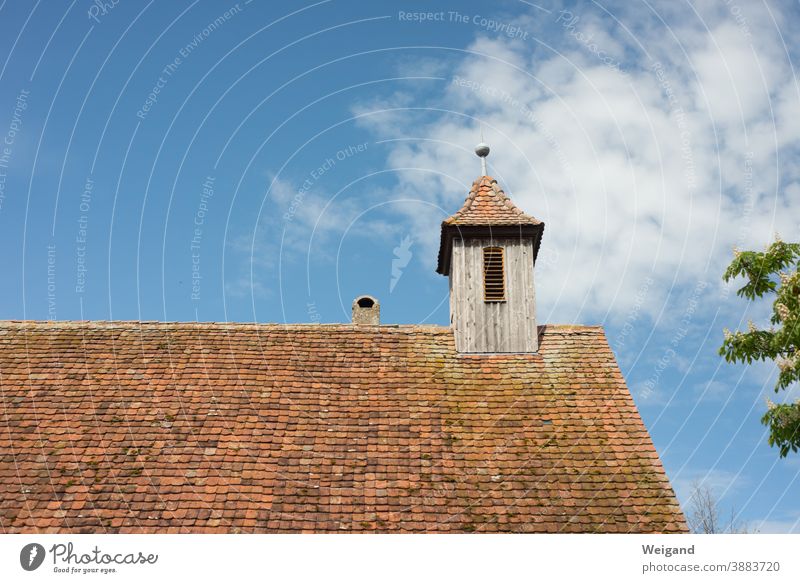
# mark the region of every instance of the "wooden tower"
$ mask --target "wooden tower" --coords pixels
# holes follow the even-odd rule
[[[486,175],[485,157],[490,149],[482,143],[475,151],[483,159],[483,174],[474,183],[462,208],[442,223],[437,272],[449,277],[451,326],[454,330],[457,351],[463,353],[534,353],[539,349],[535,305],[534,266],[544,227],[544,223],[524,213],[511,202],[492,177]]]

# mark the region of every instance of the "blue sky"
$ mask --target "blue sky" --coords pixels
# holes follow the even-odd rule
[[[602,324],[678,495],[685,503],[693,481],[704,481],[720,495],[722,508],[764,532],[800,532],[799,457],[779,460],[759,422],[766,400],[798,397],[772,394],[772,365],[728,366],[716,355],[724,329],[766,322],[767,306],[749,306],[719,280],[734,248],[762,248],[777,234],[796,239],[800,224],[800,91],[796,80],[798,5],[792,2],[547,2],[285,2],[32,2],[0,1],[0,244],[0,319],[117,319],[286,322],[347,322],[352,298],[365,292],[380,298],[384,323],[448,323],[448,282],[435,272],[439,222],[458,208],[481,167],[471,150],[482,134],[492,147],[488,170],[524,210],[547,222],[536,274],[539,322]]]

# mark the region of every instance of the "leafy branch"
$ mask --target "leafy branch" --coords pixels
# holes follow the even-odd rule
[[[800,380],[800,244],[784,242],[778,238],[764,252],[744,251],[734,251],[735,257],[723,275],[725,283],[740,276],[746,277],[746,284],[737,291],[738,296],[753,300],[769,295],[774,295],[771,327],[767,330],[759,329],[750,322],[747,332],[731,332],[725,328],[720,354],[729,362],[775,361],[780,370],[775,389],[776,393],[789,387]],[[781,458],[800,449],[800,402],[777,404],[768,401],[768,410],[761,421],[770,428],[769,442],[771,446],[779,446]]]

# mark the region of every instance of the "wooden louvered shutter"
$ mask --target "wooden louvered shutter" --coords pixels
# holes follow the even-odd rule
[[[505,284],[504,251],[502,247],[485,247],[483,253],[484,300],[488,302],[493,301],[505,301]]]

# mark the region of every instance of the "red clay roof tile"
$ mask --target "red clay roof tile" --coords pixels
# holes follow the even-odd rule
[[[195,324],[191,323],[0,322],[0,393],[4,414],[0,435],[0,529],[4,532],[421,532],[686,532],[685,520],[600,327],[542,327],[539,354],[467,356],[456,354],[450,328],[405,326]]]
[[[464,226],[493,226],[540,225],[541,221],[523,212],[508,198],[495,179],[489,176],[480,176],[474,183],[461,209],[445,220],[442,224]]]

